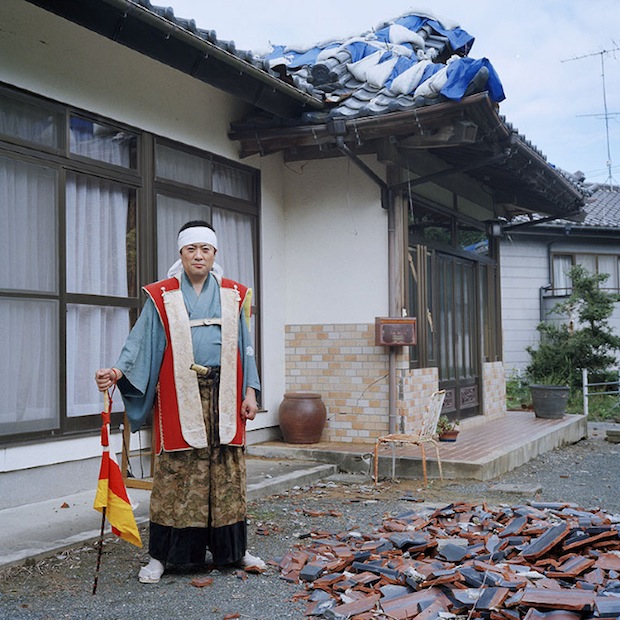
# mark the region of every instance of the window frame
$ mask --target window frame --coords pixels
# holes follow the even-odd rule
[[[175,198],[208,197],[212,207],[242,213],[252,218],[252,235],[255,243],[253,261],[256,287],[260,288],[260,171],[254,168],[201,149],[180,143],[103,116],[0,83],[0,93],[39,107],[49,108],[59,118],[58,139],[61,148],[51,148],[4,134],[0,135],[0,153],[14,159],[51,167],[57,171],[56,219],[57,225],[57,245],[56,268],[58,288],[56,293],[0,289],[1,298],[55,300],[58,304],[58,364],[59,390],[58,395],[59,423],[57,428],[44,431],[11,433],[0,436],[0,445],[6,445],[85,434],[94,434],[100,430],[100,419],[96,413],[77,417],[67,417],[67,307],[72,304],[124,308],[130,309],[132,326],[145,300],[140,288],[156,278],[157,241],[155,197],[159,192]],[[135,294],[122,297],[84,293],[67,292],[66,269],[66,196],[67,178],[69,174],[85,175],[125,186],[135,192],[136,208],[136,271]],[[158,143],[196,155],[206,160],[237,169],[251,176],[251,199],[247,200],[212,191],[197,192],[189,186],[155,178],[155,151]],[[77,115],[97,123],[103,124],[137,135],[136,168],[128,168],[92,159],[70,152],[69,128],[71,115]],[[253,310],[256,316],[255,349],[260,352],[260,289],[253,296]],[[122,422],[122,413],[113,414],[112,423],[116,426]]]
[[[610,274],[612,281],[615,279],[619,286],[603,286],[602,289],[608,292],[620,293],[620,254],[612,252],[607,253],[603,252],[571,251],[566,251],[558,250],[550,253],[549,271],[550,271],[550,288],[545,292],[547,297],[566,297],[572,293],[572,286],[568,287],[556,287],[555,274],[555,259],[562,257],[569,257],[571,261],[571,267],[581,263],[579,258],[586,256],[593,257],[596,265],[596,274],[603,273],[608,273],[608,270],[600,271],[600,257],[615,259],[615,274]],[[603,284],[608,284],[609,280]]]

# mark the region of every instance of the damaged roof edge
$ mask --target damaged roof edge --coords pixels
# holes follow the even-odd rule
[[[457,102],[445,102],[401,112],[351,119],[338,119],[318,124],[287,126],[270,126],[260,127],[243,123],[233,124],[229,133],[229,139],[241,142],[241,157],[257,154],[264,155],[313,145],[322,150],[328,145],[335,145],[337,137],[342,137],[346,141],[353,138],[355,144],[405,133],[415,127],[417,131],[430,128],[439,122],[448,122],[453,118],[460,118],[464,115],[483,128],[482,134],[492,150],[498,154],[506,148],[522,162],[523,168],[531,166],[535,175],[532,180],[541,194],[540,211],[560,216],[577,213],[584,204],[586,194],[580,186],[561,170],[549,164],[544,155],[506,123],[486,93],[477,93]],[[458,166],[454,163],[455,173]],[[544,196],[550,192],[553,196]]]
[[[580,213],[585,203],[587,192],[584,191],[561,170],[551,165],[541,156],[539,152],[530,146],[517,134],[512,134],[510,142],[526,156],[538,161],[539,168],[544,176],[548,178],[551,184],[556,184],[558,181],[562,186],[573,198],[571,202],[575,205],[575,209],[564,215],[576,215]]]
[[[132,0],[84,0],[80,3],[63,0],[25,0],[30,3],[55,14],[158,61],[173,67],[193,77],[230,93],[268,111],[288,117],[299,115],[306,108],[323,109],[323,101],[302,91],[259,68],[230,52],[166,18],[161,16]],[[183,46],[202,54],[202,61],[207,64],[210,58],[240,72],[238,79],[233,81],[213,72],[200,70],[201,59],[189,61],[192,57],[189,53],[185,67],[178,60],[178,51],[168,46],[147,47],[138,37],[123,36],[123,28],[132,17],[150,30],[164,35],[165,40],[174,39]],[[240,88],[241,80],[251,81],[253,88]],[[151,32],[142,32],[150,36]]]

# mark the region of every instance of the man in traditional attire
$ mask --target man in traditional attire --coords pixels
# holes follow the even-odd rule
[[[182,226],[178,236],[179,260],[170,270],[168,278],[144,287],[148,297],[138,320],[131,331],[114,367],[99,369],[94,377],[102,392],[117,384],[122,395],[132,432],[139,430],[149,413],[153,411],[153,441],[156,454],[150,508],[149,563],[140,569],[139,580],[145,583],[157,583],[168,565],[205,564],[207,550],[212,554],[213,565],[263,565],[262,560],[247,553],[246,508],[246,479],[244,449],[246,419],[254,419],[257,409],[256,393],[260,386],[249,330],[251,291],[241,284],[217,275],[213,269],[218,245],[216,234],[208,222],[194,221]]]

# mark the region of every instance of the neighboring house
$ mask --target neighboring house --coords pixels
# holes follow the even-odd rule
[[[587,195],[578,182],[557,170],[498,114],[504,91],[489,61],[466,57],[474,38],[462,29],[429,16],[407,15],[356,38],[301,52],[277,48],[268,57],[256,58],[147,0],[4,0],[0,5],[0,205],[3,271],[0,280],[0,341],[5,352],[0,370],[1,507],[92,487],[98,467],[101,397],[92,381],[95,368],[113,363],[143,300],[139,287],[163,276],[175,257],[174,238],[182,222],[199,217],[213,221],[222,243],[217,257],[227,275],[255,288],[254,330],[262,380],[261,412],[249,427],[250,443],[276,436],[279,404],[286,390],[320,392],[328,410],[327,441],[374,443],[376,436],[398,428],[404,409],[420,415],[431,392],[439,386],[447,390],[445,411],[476,424],[504,414],[497,222],[532,213],[565,218],[578,214]],[[375,318],[417,316],[417,345],[396,347],[375,345]],[[122,421],[121,400],[116,397],[114,427]],[[148,433],[140,433],[141,446],[148,446]]]
[[[567,272],[573,265],[581,264],[592,273],[610,274],[603,287],[614,293],[620,292],[620,190],[616,185],[588,185],[591,194],[584,208],[585,217],[574,220],[559,219],[539,222],[528,222],[523,218],[506,227],[500,244],[501,260],[502,325],[504,342],[503,359],[507,373],[522,372],[530,362],[526,347],[540,342],[536,327],[542,321],[554,320],[553,307],[570,295],[571,283]],[[620,333],[620,305],[609,320],[616,333]]]

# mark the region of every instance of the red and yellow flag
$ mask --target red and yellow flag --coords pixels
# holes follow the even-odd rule
[[[105,516],[110,524],[114,534],[127,541],[137,546],[142,547],[141,538],[137,526],[130,501],[128,497],[120,468],[116,460],[114,453],[110,451],[109,442],[109,430],[112,399],[108,397],[106,401],[106,411],[102,412],[101,442],[103,451],[96,496],[93,507],[100,512],[105,511]]]

